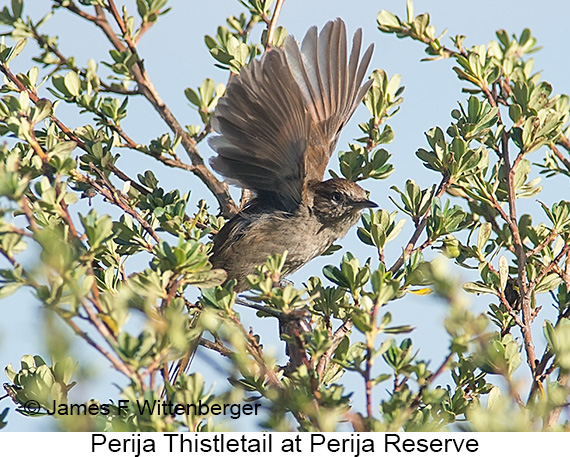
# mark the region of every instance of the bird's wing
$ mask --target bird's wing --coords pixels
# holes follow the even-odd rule
[[[346,29],[343,21],[339,19],[326,24],[318,37],[315,26],[308,31],[300,49],[292,36],[287,37],[283,49],[275,48],[242,69],[240,74],[232,79],[225,94],[218,103],[211,125],[217,133],[209,142],[218,155],[210,160],[212,167],[235,184],[254,191],[259,198],[267,198],[286,208],[292,208],[301,202],[307,183],[312,180],[321,180],[340,133],[369,88],[371,81],[361,85],[372,54],[372,44],[365,52],[360,63],[361,29],[354,34],[352,50],[348,59]]]
[[[218,103],[211,125],[219,135],[210,139],[209,144],[218,154],[209,161],[213,168],[228,179],[241,187],[253,190],[261,198],[270,195],[272,199],[279,198],[283,207],[290,208],[300,203],[304,174],[304,155],[309,134],[310,120],[302,94],[289,69],[282,49],[275,48],[241,70],[240,74],[232,79],[225,94]]]
[[[347,63],[347,39],[345,23],[340,19],[327,23],[318,36],[316,27],[312,27],[305,36],[300,49],[291,35],[285,41],[284,48],[288,65],[304,97],[306,107],[311,116],[311,124],[305,157],[306,183],[312,180],[322,181],[327,164],[334,150],[341,131],[371,86],[372,79],[362,84],[373,53],[373,45],[369,46],[360,60],[362,32],[359,28],[354,35],[351,52]]]

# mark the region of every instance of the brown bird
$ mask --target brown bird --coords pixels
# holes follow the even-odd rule
[[[362,33],[359,28],[354,35],[351,52],[347,57],[347,40],[345,24],[340,18],[327,23],[318,36],[316,26],[308,30],[300,49],[292,36],[288,36],[282,48],[274,48],[241,70],[240,74],[232,79],[225,94],[218,103],[211,125],[217,133],[209,142],[217,154],[210,162],[213,168],[233,183],[252,192],[254,196],[242,210],[226,223],[215,237],[211,261],[214,267],[225,269],[229,279],[237,280],[236,291],[246,290],[248,284],[246,278],[271,255],[288,251],[284,274],[290,274],[326,250],[335,240],[344,236],[350,227],[356,223],[363,209],[378,206],[367,198],[365,191],[354,182],[338,178],[323,181],[325,170],[342,130],[372,84],[371,79],[362,84],[371,58],[373,46],[369,46],[360,60]]]

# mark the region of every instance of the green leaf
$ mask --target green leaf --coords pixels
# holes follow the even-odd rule
[[[38,100],[36,104],[35,110],[33,116],[31,120],[34,125],[41,121],[52,113],[52,105],[50,100],[43,98]]]
[[[508,277],[508,262],[505,256],[501,255],[499,259],[499,271],[501,290],[503,290],[504,292],[507,283]]]
[[[398,29],[401,27],[401,23],[398,17],[397,17],[392,13],[386,10],[381,10],[377,16],[377,21],[381,30],[386,29],[389,31],[393,29]]]
[[[474,282],[467,282],[463,284],[463,288],[466,292],[476,294],[496,294],[496,291],[491,287],[479,281]]]
[[[549,273],[543,277],[537,285],[535,289],[535,293],[542,293],[550,291],[554,289],[559,286],[562,281],[559,275],[555,273]]]
[[[16,44],[11,50],[8,56],[6,57],[5,62],[7,63],[14,59],[16,57],[22,52],[25,47],[27,43],[27,39],[20,39]]]
[[[406,4],[407,22],[411,23],[414,19],[414,13],[413,0],[407,0]]]
[[[558,343],[554,327],[550,321],[546,320],[543,325],[543,332],[548,343],[551,348],[553,348],[557,347]]]
[[[519,122],[522,116],[522,110],[521,106],[515,103],[514,103],[509,106],[509,116],[511,120],[515,123]]]
[[[5,298],[11,295],[17,291],[21,286],[23,284],[15,283],[11,283],[0,287],[0,298]]]
[[[81,91],[81,82],[78,75],[74,71],[70,71],[65,75],[64,80],[65,87],[72,96],[78,96]]]
[[[492,232],[492,226],[490,222],[485,222],[480,226],[478,234],[477,247],[480,253],[483,253],[486,245],[489,239]]]

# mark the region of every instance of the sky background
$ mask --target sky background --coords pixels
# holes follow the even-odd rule
[[[360,26],[363,30],[363,43],[376,43],[370,70],[381,67],[390,75],[400,73],[405,90],[400,112],[388,122],[395,131],[395,140],[386,147],[392,155],[391,162],[396,170],[386,181],[364,181],[363,186],[371,192],[371,199],[390,212],[396,209],[387,195],[395,196],[390,186],[402,188],[408,178],[414,179],[423,189],[439,181],[439,176],[423,167],[415,155],[417,148],[426,147],[425,132],[439,124],[445,131],[451,119],[450,111],[467,98],[460,90],[465,85],[455,77],[451,61],[419,62],[425,55],[421,44],[378,32],[375,18],[382,8],[405,18],[405,1],[286,0],[278,23],[300,40],[311,25],[321,27],[329,20],[340,16],[346,23],[350,35]],[[215,67],[204,41],[204,35],[215,35],[217,26],[225,24],[225,18],[244,11],[237,0],[190,1],[171,0],[172,11],[160,19],[141,41],[140,48],[148,72],[162,98],[183,125],[200,123],[198,116],[182,94],[186,87],[197,88],[206,77],[226,83],[227,73]],[[429,12],[438,34],[447,28],[443,43],[451,48],[451,37],[460,34],[466,35],[465,46],[485,43],[496,38],[494,32],[500,28],[518,36],[528,26],[543,48],[535,57],[535,71],[542,71],[542,77],[553,85],[555,94],[569,92],[567,33],[570,1],[484,0],[473,2],[450,0],[426,1],[416,0],[415,13]],[[42,311],[39,303],[27,293],[19,293],[0,301],[4,318],[0,320],[0,368],[12,363],[18,369],[22,354],[40,354],[49,361],[49,355],[40,353],[44,345],[41,330]],[[432,361],[431,369],[438,367],[446,353],[448,340],[441,324],[447,310],[442,302],[433,297],[409,296],[391,303],[387,308],[394,316],[394,324],[412,324],[417,328],[412,335],[421,359]],[[60,37],[60,48],[66,56],[76,56],[78,65],[85,66],[89,58],[108,61],[108,43],[97,29],[65,11],[59,9],[43,31]],[[151,168],[167,191],[176,188],[182,193],[191,191],[190,207],[192,211],[199,199],[206,198],[215,209],[215,201],[197,178],[180,170],[164,168],[152,160],[130,151],[122,151],[118,166],[132,176]],[[89,386],[73,388],[71,398],[76,401],[118,399],[119,393],[109,380],[124,385],[124,378],[109,373],[108,364],[84,343],[73,349],[78,358],[94,358],[95,373]],[[167,128],[157,114],[141,99],[130,102],[128,116],[122,126],[137,143],[144,143],[166,132]],[[267,319],[259,323],[256,317],[242,312],[247,323],[254,326],[264,339],[266,351],[283,352],[275,321]],[[12,409],[9,414],[7,431],[51,430],[54,426],[50,419],[34,420],[22,418]],[[341,252],[331,257],[316,259],[290,278],[298,285],[311,275],[321,275],[323,265],[340,262]],[[198,354],[196,369],[203,371],[208,384],[223,383],[223,373],[203,351]],[[368,119],[367,110],[361,106],[343,132],[337,148],[344,149],[348,141],[360,135],[358,123]],[[359,242],[353,228],[343,243],[344,247],[357,255],[362,262],[376,254],[374,249]],[[548,204],[568,192],[568,180],[556,179],[537,198]],[[404,229],[387,252],[387,265],[392,264],[410,235],[413,223],[407,219]],[[36,20],[50,10],[51,2],[44,0],[27,0],[23,12]],[[62,104],[57,112],[59,118],[73,128],[91,121]],[[348,375],[347,390],[356,392],[353,399],[357,411],[364,409],[362,381]],[[15,71],[25,71],[31,66],[30,57],[37,52],[32,42],[11,65]],[[536,222],[543,219],[535,199],[520,202],[519,213],[529,212]],[[473,300],[473,310],[481,313],[490,301],[484,297]],[[118,213],[99,199],[93,203],[99,212]],[[198,150],[207,159],[213,153],[204,141]],[[465,271],[455,267],[454,271],[463,281],[470,280]],[[119,2],[135,13],[134,1]],[[542,347],[540,329],[535,329],[537,347]],[[251,39],[257,40],[263,28],[258,25]],[[375,392],[376,403],[384,394],[381,386]],[[530,158],[535,162],[542,161],[542,151]],[[329,167],[339,170],[334,154]],[[5,399],[0,405],[0,411],[11,404]],[[233,425],[236,430],[244,429],[242,423]],[[0,8],[10,3],[6,0],[0,0]],[[550,302],[541,303],[548,309]],[[183,151],[178,155],[185,159]]]

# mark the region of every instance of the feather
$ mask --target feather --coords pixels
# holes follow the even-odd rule
[[[297,82],[305,99],[307,110],[311,115],[310,137],[305,155],[306,171],[305,183],[312,180],[322,180],[327,165],[336,145],[341,130],[348,121],[370,87],[371,81],[361,85],[372,57],[373,45],[368,47],[359,63],[359,58],[361,47],[362,33],[359,28],[354,35],[350,56],[347,63],[347,46],[346,27],[342,20],[338,19],[326,24],[318,37],[315,29],[311,29],[307,34],[300,49],[295,44],[292,37],[288,37],[284,48],[287,62],[293,76]]]
[[[282,208],[292,211],[302,200],[309,181],[322,181],[327,164],[333,152],[341,130],[348,121],[370,87],[371,80],[362,85],[372,54],[371,45],[360,60],[362,34],[359,28],[354,35],[350,56],[347,58],[347,36],[344,22],[338,19],[326,24],[318,35],[316,27],[311,27],[305,35],[300,48],[292,36],[287,36],[283,48],[274,48],[244,68],[228,85],[226,93],[219,101],[211,124],[217,134],[208,141],[217,154],[210,161],[212,167],[231,182],[255,192],[258,198],[272,201]]]

